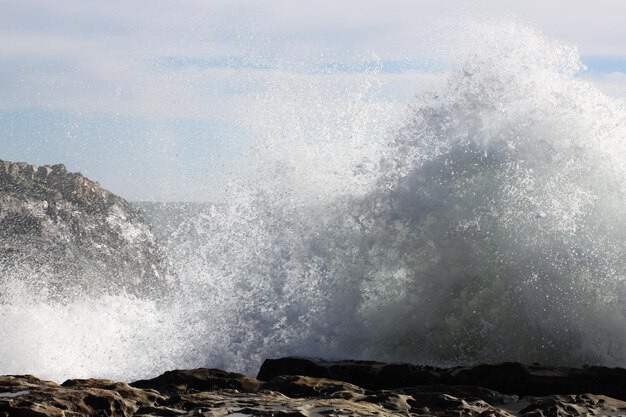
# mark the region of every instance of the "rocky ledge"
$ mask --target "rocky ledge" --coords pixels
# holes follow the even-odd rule
[[[329,362],[302,358],[285,358],[265,361],[257,378],[215,369],[173,370],[152,379],[137,381],[129,384],[98,379],[68,380],[61,384],[40,380],[32,376],[0,376],[0,416],[28,417],[129,416],[293,416],[492,416],[626,416],[626,370],[595,367],[578,369],[531,366],[515,364],[484,365],[465,368],[438,368],[423,366],[356,361]]]
[[[104,189],[98,184],[78,173],[69,172],[64,165],[39,166],[23,163],[0,161],[0,276],[0,280],[13,275],[34,285],[45,285],[51,294],[59,294],[61,289],[71,292],[96,293],[122,291],[141,293],[147,288],[157,290],[162,280],[164,263],[153,234],[139,211],[128,202]]]

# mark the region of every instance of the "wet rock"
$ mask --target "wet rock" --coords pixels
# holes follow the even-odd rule
[[[511,414],[504,410],[496,408],[481,400],[468,400],[441,393],[419,393],[414,395],[407,401],[411,411],[420,414],[424,414],[438,416],[478,416],[511,417]]]
[[[140,296],[148,292],[156,296],[164,287],[165,262],[155,238],[141,214],[134,206],[78,173],[69,172],[63,165],[37,167],[29,164],[0,161],[0,280],[17,279],[30,284],[36,291],[40,285],[46,285],[51,294],[72,293],[97,294],[123,291]]]
[[[169,407],[161,406],[143,406],[138,409],[134,415],[137,416],[178,416],[187,414],[187,411]]]
[[[266,381],[281,375],[299,375],[332,379],[348,382],[365,388],[378,390],[442,384],[449,386],[476,386],[497,391],[502,394],[522,396],[542,396],[554,394],[576,394],[593,393],[626,400],[626,370],[621,368],[591,367],[576,368],[554,367],[545,367],[538,365],[525,365],[517,363],[488,364],[469,367],[442,368],[405,364],[389,364],[366,361],[330,361],[308,358],[288,357],[290,358],[268,359],[263,364],[256,378]]]
[[[526,417],[554,417],[581,416],[622,416],[626,415],[626,402],[607,397],[588,394],[582,395],[552,396],[532,398],[526,399],[531,404],[519,411],[520,415]]]
[[[261,382],[253,378],[241,374],[228,372],[217,369],[212,369],[200,368],[191,370],[179,370],[169,371],[155,378],[147,380],[142,380],[131,383],[131,386],[138,388],[150,388],[160,392],[169,394],[176,393],[182,393],[223,390],[227,389],[236,390],[243,392],[251,392],[256,391],[261,384]]]
[[[29,376],[18,376],[16,377],[0,377],[0,416],[39,416],[43,417],[70,416],[133,416],[140,405],[150,405],[163,398],[156,393],[132,388],[126,384],[105,380],[72,380],[60,385],[47,381],[42,381]]]
[[[71,379],[64,382],[60,387],[77,390],[86,388],[113,391],[119,394],[122,398],[131,400],[138,404],[153,404],[165,398],[157,392],[150,390],[144,390],[133,387],[125,383],[99,379]]]
[[[335,381],[322,378],[316,378],[292,375],[286,376],[279,376],[262,385],[259,389],[278,392],[292,398],[323,397],[351,397],[355,394],[363,394],[365,390],[355,385],[339,381]]]
[[[395,390],[393,391],[414,396],[425,393],[440,393],[472,401],[483,401],[492,405],[500,405],[512,403],[518,401],[519,397],[515,395],[502,394],[496,391],[477,386],[462,386],[437,384],[439,385],[430,385],[411,387],[407,387]]]
[[[575,368],[553,367],[545,367],[538,365],[524,365],[516,363],[505,363],[493,365],[489,364],[449,371],[455,384],[480,385],[487,388],[495,389],[502,393],[524,396],[541,396],[555,394],[583,394],[588,393],[601,394],[620,399],[626,399],[626,370],[621,368],[591,367]]]
[[[393,412],[407,413],[413,408],[409,402],[414,400],[413,396],[404,395],[391,392],[376,392],[365,395],[358,399],[358,401],[367,402],[378,405],[382,408],[389,410]]]
[[[300,375],[348,382],[369,389],[393,389],[407,386],[424,385],[431,385],[441,381],[441,370],[433,367],[404,364],[388,364],[370,361],[326,361],[318,359],[293,357],[276,359],[268,359],[264,361],[257,376],[259,380],[268,381],[280,375]]]
[[[199,369],[170,371],[152,379],[139,381],[130,384],[99,379],[71,379],[62,384],[41,380],[29,375],[0,377],[0,417],[15,416],[19,417],[184,416],[222,417],[229,416],[292,416],[297,417],[330,416],[378,416],[447,417],[472,416],[479,417],[626,416],[626,402],[603,395],[583,394],[532,396],[509,395],[475,385],[459,385],[437,384],[410,386],[392,389],[367,389],[349,382],[301,375],[281,375],[264,383],[247,376],[215,369]],[[516,376],[520,369],[536,375],[557,376],[564,385],[568,377],[563,369],[532,368],[508,365],[496,369],[511,371]],[[465,379],[476,368],[476,374],[483,375],[485,367],[441,369],[437,372],[452,380],[462,371]],[[573,381],[577,381],[579,373],[587,370],[572,370]],[[359,362],[360,376],[364,374],[365,362]],[[383,364],[369,363],[379,370]],[[605,375],[610,369],[595,373]],[[352,362],[343,361],[341,367]],[[394,369],[410,369],[405,366]]]

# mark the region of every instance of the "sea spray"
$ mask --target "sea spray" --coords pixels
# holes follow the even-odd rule
[[[3,281],[13,292],[0,307],[3,319],[0,364],[1,373],[30,372],[50,378],[101,376],[129,379],[152,375],[174,367],[213,366],[253,373],[264,357],[292,354],[454,364],[510,360],[573,365],[588,363],[623,366],[626,362],[626,318],[625,314],[626,240],[626,122],[623,104],[604,95],[579,76],[582,67],[576,49],[547,39],[533,29],[509,21],[464,26],[464,46],[451,60],[453,69],[442,87],[416,98],[409,111],[376,101],[376,74],[365,74],[353,91],[335,91],[327,85],[289,88],[291,77],[256,99],[257,109],[247,121],[258,139],[241,171],[233,175],[227,201],[192,213],[169,236],[170,260],[175,270],[173,291],[159,300],[115,294],[86,299],[69,296],[53,302],[20,290],[19,278]]]
[[[468,34],[475,46],[442,89],[419,98],[397,131],[373,137],[365,136],[312,140],[296,135],[270,137],[272,145],[254,153],[261,164],[243,183],[232,206],[238,211],[211,219],[218,229],[206,227],[223,245],[210,238],[198,248],[208,254],[203,271],[229,271],[228,279],[252,304],[236,316],[253,329],[266,329],[265,333],[245,330],[256,346],[268,345],[274,352],[448,363],[512,360],[558,364],[604,363],[621,364],[624,357],[623,254],[624,147],[625,123],[622,104],[607,97],[578,76],[582,67],[575,49],[546,39],[534,30],[512,23],[475,26]],[[377,121],[375,112],[353,113],[371,120]]]

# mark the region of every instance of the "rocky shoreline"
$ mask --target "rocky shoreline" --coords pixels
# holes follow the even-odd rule
[[[536,417],[561,416],[626,416],[626,369],[600,367],[560,368],[510,363],[469,367],[440,368],[405,364],[389,364],[365,361],[329,361],[292,357],[265,360],[256,378],[215,369],[174,370],[154,378],[127,383],[99,379],[72,379],[59,384],[28,375],[0,376],[0,416],[22,417],[135,416],[290,416],[295,417],[318,416],[521,416]]]

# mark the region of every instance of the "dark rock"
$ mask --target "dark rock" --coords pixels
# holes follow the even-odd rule
[[[185,393],[203,391],[212,391],[229,389],[245,392],[252,392],[257,390],[261,384],[261,382],[253,378],[241,374],[228,372],[217,369],[212,369],[200,368],[191,370],[179,370],[169,371],[153,379],[136,381],[129,384],[133,387],[146,389],[147,388],[153,389],[163,393],[171,394],[174,393]]]
[[[378,405],[385,409],[395,412],[399,412],[404,414],[409,412],[412,408],[408,401],[414,401],[414,398],[410,396],[389,392],[380,392],[367,395],[359,399],[359,401],[367,402]]]
[[[250,407],[237,410],[237,414],[243,415],[247,415],[263,417],[309,417],[309,413],[304,413],[300,411],[273,410],[265,410],[254,408],[248,408]]]
[[[550,417],[554,416],[558,417],[577,416],[622,416],[626,415],[626,402],[603,396],[598,396],[587,394],[583,395],[551,396],[528,399],[531,405],[519,411],[520,415],[526,417]]]
[[[105,390],[114,391],[124,398],[134,400],[141,398],[141,402],[154,403],[163,399],[161,395],[154,391],[150,390],[144,390],[132,387],[129,384],[100,379],[70,379],[62,383],[60,387],[78,389],[85,388],[95,388]]]
[[[96,294],[123,291],[140,296],[148,292],[155,296],[165,287],[165,263],[154,236],[139,211],[134,206],[78,173],[71,173],[62,165],[37,167],[29,164],[0,161],[0,283],[12,276],[28,282],[34,287],[45,285],[51,294],[74,293]]]
[[[187,411],[168,407],[152,406],[145,406],[139,408],[134,415],[137,416],[176,416],[183,415],[187,414]]]
[[[590,393],[608,396],[624,400],[626,396],[626,370],[621,368],[592,367],[578,368],[544,367],[537,365],[528,366],[516,363],[504,363],[496,365],[481,365],[469,368],[460,369],[454,372],[452,378],[455,384],[478,385],[488,388],[495,389],[502,393],[523,396],[541,396],[555,394],[581,394]]]
[[[439,384],[437,385],[429,385],[410,387],[406,387],[394,390],[394,392],[398,392],[407,395],[414,395],[426,393],[441,393],[464,399],[471,401],[481,400],[492,405],[501,405],[515,402],[519,400],[518,395],[512,395],[502,394],[496,391],[478,386],[464,386]]]
[[[390,389],[418,385],[430,385],[440,382],[442,378],[441,370],[433,367],[404,364],[388,364],[370,361],[338,361],[334,362],[308,358],[290,357],[277,359],[266,359],[262,365],[257,377],[260,381],[267,381],[281,375],[299,375],[343,381],[351,383],[367,389]]]
[[[316,378],[293,375],[279,376],[260,386],[260,389],[265,390],[279,392],[291,398],[324,397],[330,397],[339,393],[360,394],[364,393],[363,389],[355,385],[344,382],[330,380],[322,378]],[[352,395],[344,395],[343,399]]]
[[[321,416],[369,416],[388,417],[401,415],[417,417],[424,416],[454,417],[463,416],[488,417],[511,417],[626,416],[626,402],[602,395],[582,394],[531,396],[520,398],[475,385],[458,385],[436,384],[404,387],[391,390],[368,390],[348,382],[308,376],[288,375],[279,376],[265,383],[243,375],[214,369],[193,369],[167,372],[158,377],[129,384],[99,379],[76,379],[65,381],[62,385],[28,376],[0,376],[0,417],[58,417],[202,416],[223,417],[229,415],[304,417]],[[560,377],[561,387],[569,374],[575,382],[580,374],[613,375],[608,368],[564,369],[507,364],[494,368],[485,367],[440,369],[441,378],[455,379],[460,373],[464,379],[487,375],[488,379],[495,380],[496,369],[514,376]],[[341,361],[341,367],[356,363],[360,368],[358,376],[363,377],[366,362]],[[396,366],[386,369],[397,369],[401,372],[413,371],[410,366]],[[320,370],[312,366],[310,359],[301,369]],[[499,381],[512,384],[504,375],[498,374]],[[384,364],[369,362],[377,370],[384,368]],[[372,376],[381,375],[372,371]]]
[[[278,359],[269,359],[264,362],[258,374],[258,380],[268,380],[281,375],[298,375],[325,378],[348,382],[368,389],[385,390],[419,386],[443,384],[450,386],[476,386],[498,391],[503,394],[522,396],[542,396],[556,394],[580,394],[591,393],[626,400],[626,370],[621,368],[592,367],[576,368],[529,366],[517,363],[508,363],[470,367],[439,368],[406,364],[388,364],[365,361],[329,361],[307,358],[290,357]]]

